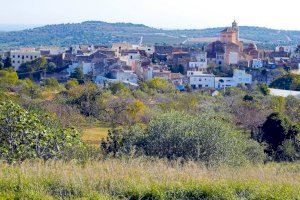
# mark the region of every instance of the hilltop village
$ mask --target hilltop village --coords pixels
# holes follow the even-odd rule
[[[61,47],[22,48],[1,52],[1,59],[3,64],[11,64],[18,73],[19,78],[30,78],[36,81],[40,81],[47,78],[55,78],[60,82],[65,82],[71,78],[75,78],[79,79],[78,74],[85,76],[80,78],[82,79],[89,80],[101,86],[111,82],[122,82],[127,85],[134,87],[139,85],[140,81],[146,81],[158,77],[165,79],[173,83],[179,91],[184,91],[188,88],[195,90],[200,89],[220,90],[229,87],[235,87],[239,85],[249,85],[254,82],[270,84],[274,80],[288,71],[299,73],[300,51],[297,47],[287,46],[279,46],[272,51],[268,50],[260,49],[253,43],[248,43],[242,42],[239,38],[239,27],[235,20],[231,26],[221,31],[218,40],[200,47],[174,46],[164,44],[148,45],[144,45],[142,37],[139,44],[121,43],[114,43],[110,47],[93,44],[89,45],[78,45],[67,48]]]

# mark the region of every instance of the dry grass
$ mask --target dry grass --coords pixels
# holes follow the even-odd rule
[[[61,198],[78,198],[101,199],[125,198],[132,199],[192,199],[236,199],[300,199],[300,164],[278,165],[278,164],[247,167],[234,169],[225,167],[209,169],[191,162],[183,166],[178,163],[169,163],[165,161],[125,160],[107,160],[105,161],[88,163],[85,167],[80,166],[74,163],[52,162],[45,164],[43,162],[25,163],[19,166],[13,167],[3,164],[1,165],[0,178],[0,194],[9,194],[13,191],[11,195],[17,194],[21,197],[37,197]]]
[[[50,101],[54,99],[59,92],[60,91],[52,90],[45,90],[47,91],[43,91],[42,94],[42,99],[45,100]]]
[[[91,127],[93,128],[88,128],[83,131],[82,140],[86,142],[88,144],[95,146],[99,146],[100,140],[105,139],[107,137],[109,128]]]

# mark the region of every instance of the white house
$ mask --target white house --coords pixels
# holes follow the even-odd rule
[[[136,84],[138,81],[138,77],[133,71],[125,70],[122,70],[118,71],[114,74],[115,78],[116,79],[121,82],[127,82]]]
[[[188,70],[187,75],[189,78],[189,83],[193,89],[200,88],[215,88],[215,75],[211,74],[203,74],[202,72],[198,71],[189,71]]]
[[[85,73],[85,75],[93,71],[94,69],[94,63],[86,63],[82,62],[82,63],[77,62],[79,63],[74,63],[68,67],[67,71],[69,74],[69,76],[74,72],[77,67],[78,69],[78,67],[82,69],[84,75]]]
[[[25,49],[17,50],[10,51],[10,57],[12,64],[12,66],[16,69],[14,70],[18,70],[21,65],[21,64],[32,61],[36,59],[41,57],[41,52],[31,48],[23,48]]]
[[[200,71],[206,71],[207,69],[207,63],[199,62],[189,62],[189,67],[190,69],[194,69]]]
[[[130,66],[134,68],[140,60],[141,59],[141,55],[140,55],[139,51],[135,50],[131,50],[123,52],[122,52],[120,56],[120,60],[126,63],[127,66]]]
[[[218,90],[219,89],[226,87],[235,87],[239,85],[240,84],[251,84],[252,82],[252,75],[246,73],[245,70],[234,70],[234,72],[233,77],[215,77],[215,86]]]
[[[262,68],[263,67],[263,63],[261,59],[254,59],[253,58],[251,67],[254,68]]]
[[[234,72],[233,77],[215,77],[215,75],[211,74],[203,74],[202,72],[196,71],[189,71],[188,70],[187,75],[189,78],[189,82],[190,84],[194,89],[199,88],[214,88],[219,89],[229,87],[235,87],[239,85],[240,84],[251,84],[252,82],[252,75],[246,73],[245,70],[234,70]]]

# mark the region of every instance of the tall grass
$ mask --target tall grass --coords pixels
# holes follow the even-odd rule
[[[183,165],[179,162],[170,163],[163,160],[140,160],[109,160],[87,163],[84,167],[75,163],[65,163],[58,161],[53,161],[45,163],[40,161],[30,162],[26,162],[20,165],[10,166],[4,163],[0,165],[1,169],[0,174],[0,199],[231,199],[300,199],[300,164],[273,164],[240,168],[233,168],[221,167],[210,169],[192,162]]]

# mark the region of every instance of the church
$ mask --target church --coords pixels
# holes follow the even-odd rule
[[[206,49],[209,63],[225,66],[223,65],[238,65],[241,61],[249,62],[253,59],[256,58],[255,59],[259,57],[259,53],[255,44],[249,44],[249,48],[248,46],[245,50],[244,48],[244,44],[243,42],[239,40],[239,29],[238,25],[236,21],[234,21],[231,27],[228,27],[221,31],[219,36],[219,40],[211,43],[208,45]]]

